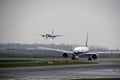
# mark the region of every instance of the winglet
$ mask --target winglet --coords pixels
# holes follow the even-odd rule
[[[86,41],[85,47],[87,47],[88,41],[88,34],[87,32]]]

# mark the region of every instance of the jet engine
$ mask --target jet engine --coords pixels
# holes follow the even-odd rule
[[[98,55],[96,54],[89,54],[88,57],[89,55],[88,60],[91,61],[93,59],[97,59],[98,57]]]
[[[67,53],[63,53],[63,57],[66,58],[68,58],[68,54]]]
[[[91,57],[93,59],[97,59],[98,57],[98,55],[96,54],[92,54]]]
[[[45,37],[45,35],[42,35],[42,37]]]

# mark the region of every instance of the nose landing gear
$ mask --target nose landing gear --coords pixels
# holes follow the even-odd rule
[[[74,54],[72,54],[72,58],[70,59],[74,60],[78,60],[79,58],[79,56]]]

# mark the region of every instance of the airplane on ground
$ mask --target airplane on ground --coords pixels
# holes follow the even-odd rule
[[[68,54],[72,54],[72,55],[71,59],[76,60],[80,59],[79,58],[78,54],[79,55],[88,56],[88,60],[91,61],[93,59],[97,59],[98,58],[98,54],[94,52],[90,52],[88,46],[87,47],[88,41],[88,35],[87,33],[86,42],[86,43],[84,47],[76,47],[72,50],[74,51],[60,51],[63,52],[63,56],[64,58],[68,58]]]
[[[51,32],[53,33],[45,34],[38,34],[44,38],[45,36],[46,39],[51,38],[53,39],[57,37],[61,36],[63,35],[54,35],[54,31]]]

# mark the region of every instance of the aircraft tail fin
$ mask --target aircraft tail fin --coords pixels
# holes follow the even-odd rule
[[[88,45],[88,34],[87,32],[86,41],[85,47],[89,46]]]
[[[52,34],[54,34],[54,30],[52,30]]]

